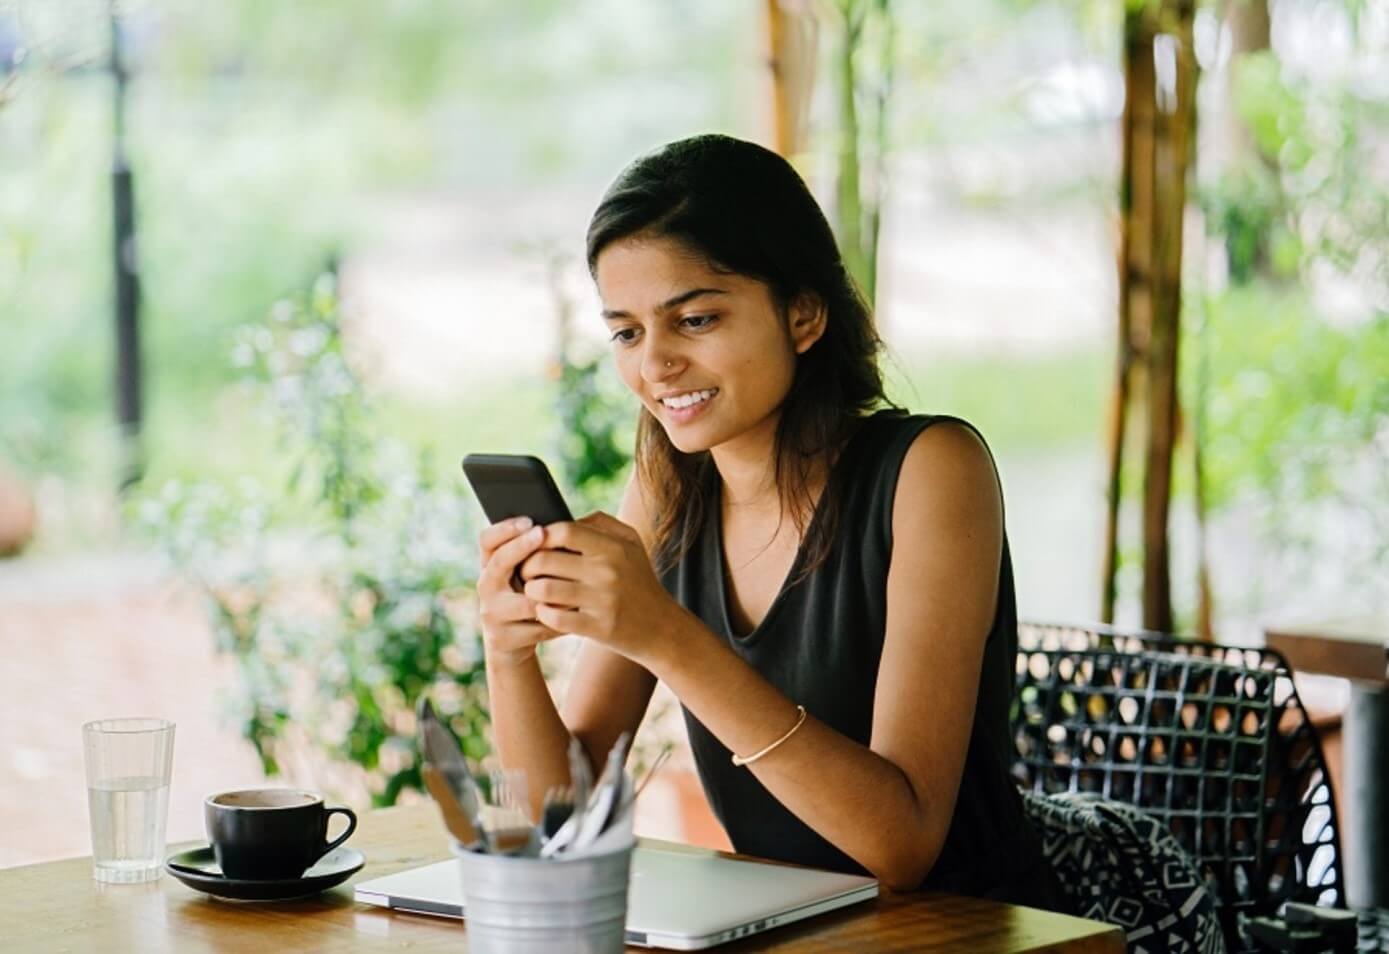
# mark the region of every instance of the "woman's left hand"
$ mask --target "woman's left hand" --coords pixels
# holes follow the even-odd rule
[[[634,529],[606,513],[596,512],[573,522],[547,525],[542,548],[527,559],[521,568],[525,595],[534,601],[537,621],[557,631],[588,637],[639,663],[659,647],[662,634],[680,608],[658,580],[641,539]]]

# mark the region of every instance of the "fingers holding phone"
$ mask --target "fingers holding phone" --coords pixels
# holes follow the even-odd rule
[[[536,621],[535,603],[512,584],[522,563],[543,546],[543,528],[533,525],[529,518],[521,517],[488,526],[479,537],[482,567],[477,583],[481,629],[488,650],[518,659],[533,654],[535,645],[561,634]]]
[[[469,454],[463,460],[461,465],[479,503],[492,525],[482,532],[480,542],[483,571],[477,587],[484,619],[483,628],[489,649],[511,652],[533,652],[534,644],[560,634],[536,622],[535,601],[527,598],[523,591],[526,580],[538,575],[529,565],[545,541],[543,526],[573,521],[572,515],[549,470],[539,458],[527,455],[493,454]]]

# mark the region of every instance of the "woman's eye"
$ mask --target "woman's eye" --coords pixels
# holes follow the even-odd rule
[[[717,320],[717,316],[704,314],[706,315],[694,315],[686,316],[681,319],[681,324],[688,328],[699,329],[709,326]]]
[[[630,344],[635,340],[636,334],[636,330],[631,328],[620,328],[613,333],[610,340],[614,343],[623,344]]]

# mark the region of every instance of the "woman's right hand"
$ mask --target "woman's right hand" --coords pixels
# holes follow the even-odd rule
[[[535,620],[535,602],[513,587],[513,581],[521,564],[542,546],[544,538],[543,528],[534,526],[528,517],[519,517],[488,526],[480,535],[481,569],[477,583],[480,622],[486,651],[491,658],[511,662],[524,661],[534,656],[536,644],[561,635]]]

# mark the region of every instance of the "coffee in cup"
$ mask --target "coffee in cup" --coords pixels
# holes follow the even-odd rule
[[[343,843],[355,830],[357,821],[354,811],[344,807],[326,807],[320,795],[292,789],[253,789],[220,793],[208,797],[204,804],[205,825],[218,865],[228,878],[267,880],[298,878],[322,857]],[[347,828],[330,842],[327,837],[328,819],[335,812],[347,818]]]

